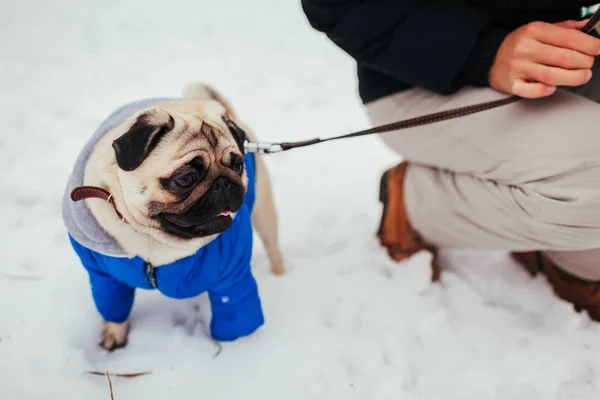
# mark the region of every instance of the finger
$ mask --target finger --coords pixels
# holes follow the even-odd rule
[[[526,78],[551,86],[579,86],[588,82],[592,76],[592,71],[588,69],[573,70],[569,70],[533,63],[529,63],[525,68],[524,72]]]
[[[555,25],[566,29],[576,29],[580,30],[583,29],[588,22],[590,18],[583,20],[579,21],[575,20],[570,20],[557,23],[553,24]]]
[[[577,69],[591,69],[595,61],[594,57],[580,52],[537,42],[532,45],[533,60],[545,65],[574,70]]]
[[[531,36],[543,43],[577,51],[593,56],[600,55],[600,40],[592,36],[575,29],[568,29],[555,25],[541,22],[530,24],[527,28]]]
[[[512,93],[520,97],[533,99],[538,98],[546,97],[552,95],[556,91],[556,87],[546,85],[542,83],[536,82],[527,82],[523,80],[516,80],[512,86]]]

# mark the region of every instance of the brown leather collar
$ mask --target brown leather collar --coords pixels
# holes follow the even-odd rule
[[[78,201],[93,198],[104,200],[110,203],[113,207],[117,215],[123,222],[127,223],[124,217],[118,210],[115,203],[114,198],[109,192],[104,189],[98,187],[92,186],[80,186],[73,189],[71,193],[71,201]]]

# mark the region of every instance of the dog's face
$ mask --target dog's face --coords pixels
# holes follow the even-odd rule
[[[118,174],[124,201],[136,224],[142,228],[159,229],[174,238],[191,239],[206,237],[223,232],[232,224],[233,216],[243,204],[247,186],[243,155],[243,144],[246,138],[244,131],[230,119],[219,104],[208,104],[204,107],[197,107],[191,113],[189,108],[176,109],[152,109],[139,115],[127,131],[112,143],[119,170]]]

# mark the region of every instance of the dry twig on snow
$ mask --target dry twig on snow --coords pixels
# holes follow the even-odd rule
[[[134,378],[151,374],[151,372],[140,372],[139,373],[135,373],[119,374],[112,373],[110,374],[114,377],[127,378]],[[85,373],[91,375],[104,376],[108,374],[107,372],[90,371],[86,371]]]
[[[111,400],[114,400],[114,397],[112,385],[112,381],[111,381],[109,372],[107,370],[106,375],[108,380],[110,392]]]

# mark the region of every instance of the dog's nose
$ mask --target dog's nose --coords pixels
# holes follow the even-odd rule
[[[213,191],[221,191],[228,192],[231,187],[231,182],[226,178],[222,177],[218,177],[214,182],[211,188],[212,188]]]

